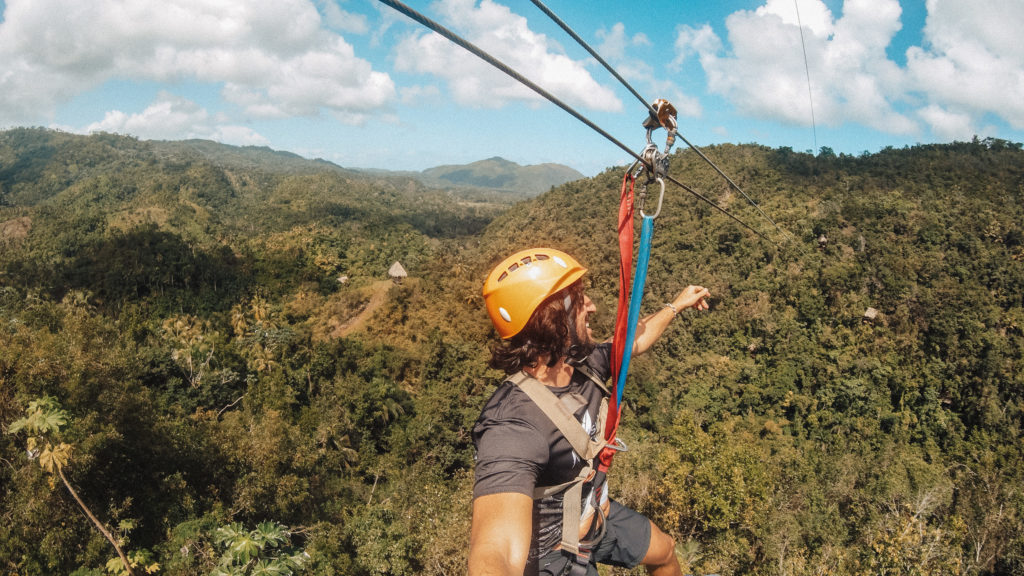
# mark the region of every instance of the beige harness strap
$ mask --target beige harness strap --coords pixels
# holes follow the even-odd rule
[[[604,437],[604,430],[607,414],[607,401],[602,401],[598,422],[598,441],[592,440],[587,433],[561,400],[546,386],[524,372],[520,372],[507,379],[520,388],[556,426],[574,450],[586,464],[574,480],[555,486],[537,487],[532,498],[539,499],[564,491],[561,548],[574,554],[579,554],[579,527],[582,514],[582,491],[583,485],[593,473],[593,460],[606,444]],[[582,372],[592,379],[594,378],[589,372]]]
[[[584,365],[574,366],[574,370],[578,371],[586,376],[601,389],[606,397],[611,397],[611,391],[592,369]]]

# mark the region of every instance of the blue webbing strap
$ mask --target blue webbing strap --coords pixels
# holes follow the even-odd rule
[[[627,321],[627,334],[616,387],[616,404],[620,413],[622,405],[621,401],[630,362],[639,316],[642,298],[646,279],[652,241],[654,217],[645,215],[642,217],[641,232],[635,271],[630,292],[629,311]]]

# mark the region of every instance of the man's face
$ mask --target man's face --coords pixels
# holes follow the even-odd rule
[[[593,337],[589,322],[590,315],[597,312],[596,306],[588,296],[583,295],[583,307],[579,310],[576,323],[578,335],[581,342],[589,344],[594,344]]]

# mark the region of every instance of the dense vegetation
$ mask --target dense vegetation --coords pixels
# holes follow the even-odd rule
[[[616,287],[614,222],[621,168],[565,185],[510,210],[490,203],[467,203],[409,180],[362,175],[293,158],[240,151],[228,158],[186,143],[153,143],[109,135],[83,137],[38,130],[0,132],[0,425],[0,507],[0,572],[93,575],[120,571],[114,548],[82,512],[87,507],[111,532],[140,573],[197,574],[287,565],[314,574],[463,574],[472,482],[471,425],[498,376],[484,367],[490,332],[478,294],[485,270],[513,247],[549,243],[576,254],[590,267],[590,292],[603,311],[597,332],[610,333]],[[783,248],[761,240],[671,187],[656,229],[646,308],[653,309],[689,282],[707,285],[715,298],[708,314],[683,314],[651,353],[635,362],[622,433],[632,450],[616,459],[612,491],[671,531],[690,570],[699,574],[1020,574],[1024,570],[1024,153],[1016,143],[987,140],[851,156],[723,145],[707,151],[788,233],[775,229],[688,151],[674,154],[670,172],[758,226]],[[343,328],[380,294],[388,265],[397,259],[410,271],[358,331]],[[861,320],[868,306],[881,312],[872,323]]]

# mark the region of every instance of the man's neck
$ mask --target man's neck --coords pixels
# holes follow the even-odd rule
[[[524,369],[526,373],[543,384],[550,387],[563,387],[569,385],[574,370],[572,366],[560,360],[553,366],[547,366],[546,358],[539,358],[536,367],[528,367]]]

